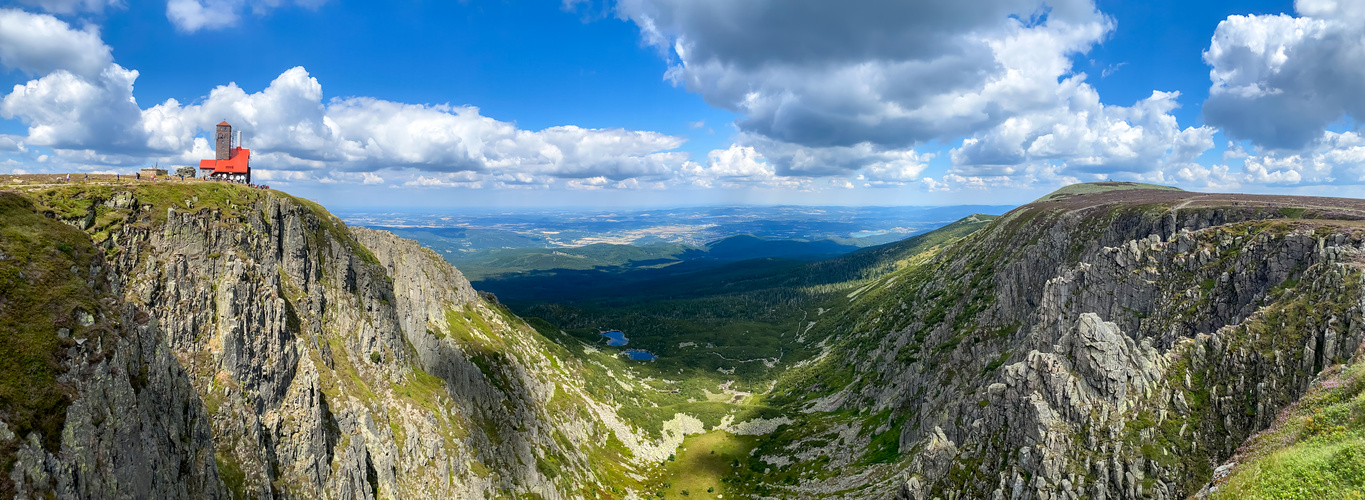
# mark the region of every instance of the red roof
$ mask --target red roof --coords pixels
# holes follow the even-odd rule
[[[201,160],[199,169],[212,169],[214,173],[227,173],[244,174],[249,172],[250,149],[239,148],[231,148],[230,159],[226,160]]]
[[[220,124],[219,122],[218,126],[230,126],[230,124],[224,120]]]

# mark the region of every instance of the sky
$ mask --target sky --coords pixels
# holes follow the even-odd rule
[[[253,180],[340,208],[683,206],[709,204],[927,205],[1025,203],[1065,184],[1113,179],[1168,184],[1192,190],[1363,197],[1365,186],[1365,2],[1353,0],[1242,1],[994,0],[760,0],[364,1],[332,0],[20,0],[0,4],[0,173],[127,172],[146,166],[194,165],[213,155],[208,132],[222,119],[242,131],[252,152]]]

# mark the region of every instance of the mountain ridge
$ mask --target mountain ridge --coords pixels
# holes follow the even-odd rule
[[[665,360],[633,363],[586,331],[566,327],[573,315],[523,320],[431,250],[387,232],[348,227],[316,204],[281,193],[218,184],[161,182],[48,186],[0,193],[0,289],[37,296],[37,283],[70,284],[76,299],[50,299],[52,317],[22,317],[13,299],[0,299],[0,319],[38,326],[27,336],[64,368],[27,386],[65,390],[65,422],[40,421],[0,397],[0,463],[14,464],[0,482],[21,496],[216,498],[578,497],[881,498],[1177,498],[1247,487],[1246,470],[1273,470],[1265,458],[1219,468],[1258,433],[1279,424],[1293,437],[1352,436],[1361,422],[1337,419],[1326,431],[1278,414],[1298,401],[1307,412],[1348,379],[1365,343],[1365,202],[1359,200],[1141,190],[1087,190],[1039,200],[995,219],[972,218],[916,238],[827,260],[753,267],[735,287],[712,282],[745,269],[675,281],[641,302],[712,317],[714,343],[656,349]],[[738,349],[723,342],[762,333],[762,342]],[[690,369],[671,358],[711,360]],[[1214,483],[1216,467],[1237,479]],[[634,347],[647,333],[627,328]],[[668,298],[690,289],[691,299]]]
[[[1170,447],[1131,451],[1129,432],[1151,441],[1156,416],[1118,417],[1136,407],[1150,408],[1151,415],[1175,413],[1171,401],[1187,397],[1169,386],[1170,363],[1147,349],[1179,357],[1175,342],[1207,341],[1224,326],[1239,324],[1258,308],[1274,287],[1307,277],[1329,283],[1354,283],[1355,268],[1320,261],[1359,253],[1359,234],[1352,228],[1363,212],[1358,200],[1188,193],[1120,191],[1046,200],[1021,207],[943,252],[917,276],[912,272],[880,280],[903,280],[917,292],[875,300],[852,313],[855,331],[870,329],[889,336],[844,343],[851,352],[832,360],[828,378],[853,379],[855,384],[813,402],[836,409],[853,403],[891,410],[908,418],[900,438],[900,449],[917,450],[914,462],[901,480],[901,497],[1024,495],[1028,498],[1091,496],[1129,498],[1141,496],[1137,482],[1123,475],[1132,473],[1149,493],[1168,498],[1194,494],[1213,467],[1190,456],[1174,463],[1161,463],[1174,452]],[[1187,448],[1173,453],[1219,458],[1266,421],[1220,413],[1232,409],[1216,405],[1199,409],[1228,417],[1229,439],[1208,456]],[[1076,336],[1117,349],[1120,358],[1103,358],[1098,373],[1067,367],[1089,353],[1067,347]],[[1275,401],[1255,414],[1273,414],[1273,406],[1302,393],[1309,378],[1298,374],[1289,388],[1281,387]],[[1228,372],[1263,370],[1265,365],[1204,366],[1210,377],[1226,377]],[[1342,355],[1341,338],[1358,345],[1360,332],[1340,333],[1331,360]],[[1179,425],[1168,439],[1186,446],[1194,439]],[[1030,459],[1007,467],[998,461],[1028,449]],[[1256,251],[1236,251],[1249,235],[1263,237]],[[1338,217],[1344,221],[1276,222],[1290,217]],[[1243,278],[1230,272],[1232,264],[1263,270]],[[1112,345],[1129,336],[1156,347]],[[1327,241],[1311,235],[1316,231],[1345,231]],[[877,308],[906,311],[889,316],[866,313]],[[1166,402],[1145,398],[1153,390],[1165,392]],[[1323,298],[1322,303],[1351,303],[1350,298]],[[1102,463],[1088,449],[1108,449]],[[1118,386],[1100,383],[1110,376],[1120,377]],[[990,438],[987,429],[1014,429]],[[1359,315],[1358,307],[1329,313]],[[1267,363],[1282,367],[1288,353]],[[1198,297],[1185,317],[1188,297]],[[942,408],[929,416],[919,411],[926,408]],[[880,362],[850,362],[870,356]],[[1134,385],[1141,398],[1122,388]],[[1060,376],[1061,386],[1046,382]]]
[[[213,468],[222,478],[172,496],[365,498],[436,495],[477,496],[493,490],[562,499],[564,493],[616,482],[598,476],[622,477],[651,446],[600,404],[584,400],[568,374],[579,368],[544,361],[554,346],[496,304],[478,296],[458,272],[433,253],[389,234],[349,228],[313,203],[280,193],[218,184],[79,185],[35,191],[36,210],[83,229],[108,257],[107,269],[126,301],[163,328],[164,345],[179,358],[212,427]],[[36,480],[17,486],[29,495],[90,496]],[[606,432],[636,450],[605,460],[607,439],[589,438]],[[595,408],[599,415],[553,412],[551,406]]]

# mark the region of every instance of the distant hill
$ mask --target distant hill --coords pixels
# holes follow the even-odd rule
[[[841,244],[832,240],[809,241],[793,240],[773,240],[750,235],[737,235],[712,242],[705,247],[705,257],[720,260],[740,260],[758,258],[777,257],[801,260],[818,260],[848,253],[861,249],[857,246]]]
[[[448,254],[446,258],[454,263],[473,280],[500,275],[557,269],[564,270],[585,270],[615,268],[646,268],[670,265],[689,260],[701,258],[707,253],[703,250],[689,245],[670,243],[651,244],[643,246],[600,243],[581,247],[493,249],[470,255]]]
[[[1174,191],[1184,191],[1178,187],[1132,182],[1099,182],[1095,183],[1081,183],[1065,186],[1035,201],[1037,202],[1056,201],[1074,196],[1103,193],[1116,191],[1139,190]]]
[[[674,243],[656,243],[644,245],[601,243],[577,247],[531,248],[500,248],[475,252],[445,253],[447,259],[456,265],[472,280],[476,281],[551,271],[605,271],[617,273],[633,270],[653,269],[685,263],[695,263],[688,270],[716,266],[728,262],[765,258],[777,258],[801,261],[813,261],[835,257],[859,250],[858,246],[842,244],[831,240],[814,241],[770,239],[747,235],[719,239],[703,247]]]
[[[433,249],[451,251],[472,251],[502,248],[527,248],[544,247],[548,245],[548,239],[543,236],[528,235],[506,230],[454,227],[398,227],[382,226],[367,226],[373,229],[390,231],[402,237],[416,240]]]

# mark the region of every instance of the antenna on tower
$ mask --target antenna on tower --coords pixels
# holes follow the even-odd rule
[[[242,140],[242,131],[238,129],[237,136],[238,134],[237,141],[237,145],[238,149],[243,147]]]

